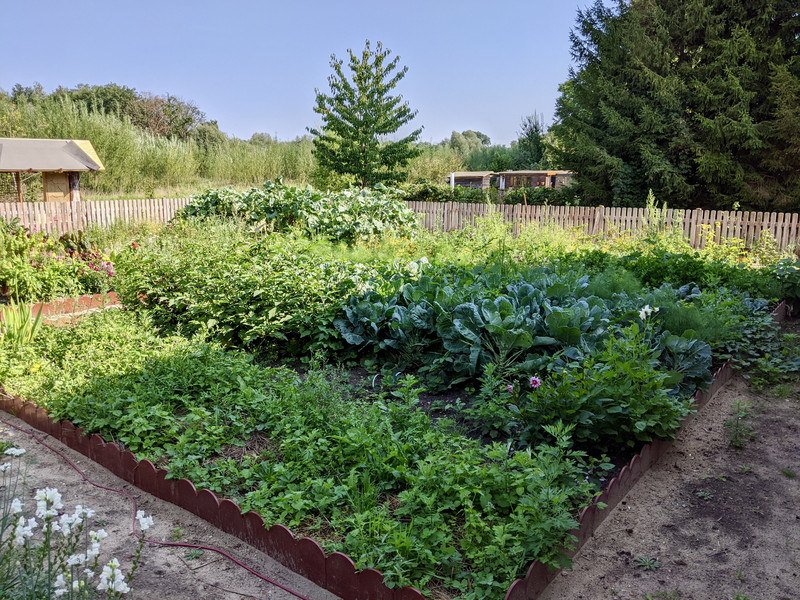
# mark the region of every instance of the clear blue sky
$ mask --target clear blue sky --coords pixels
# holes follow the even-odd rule
[[[566,80],[571,62],[569,34],[579,9],[588,6],[592,0],[498,0],[494,2],[463,0],[384,2],[377,0],[288,0],[278,1],[136,0],[4,0],[2,42],[7,51],[0,65],[0,87],[9,92],[15,83],[29,85],[38,80],[47,92],[84,83],[100,85],[111,82],[159,95],[168,93],[194,103],[227,134],[247,139],[255,132],[266,132],[284,141],[306,133],[306,127],[320,123],[313,109],[315,88],[327,91],[330,54],[346,59],[347,49],[362,50],[366,39],[383,42],[410,70],[396,89],[418,113],[413,125],[425,127],[420,140],[438,142],[455,130],[476,129],[489,135],[493,143],[507,143],[516,138],[522,117],[537,112],[550,124],[560,83]]]

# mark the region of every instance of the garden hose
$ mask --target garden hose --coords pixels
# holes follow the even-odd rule
[[[96,488],[120,494],[128,498],[133,506],[132,532],[136,538],[144,542],[162,546],[187,548],[213,552],[226,558],[256,577],[285,591],[302,600],[312,600],[288,588],[281,584],[249,567],[221,549],[203,545],[175,542],[165,542],[146,538],[136,531],[136,516],[138,509],[136,499],[125,491],[104,486],[93,481],[72,461],[63,453],[49,444],[32,432],[19,427],[0,417],[0,422],[32,438],[41,445],[63,458],[72,468],[79,473],[83,480]]]

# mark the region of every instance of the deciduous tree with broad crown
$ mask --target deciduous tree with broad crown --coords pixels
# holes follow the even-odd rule
[[[413,144],[423,129],[417,129],[398,140],[387,139],[418,114],[411,110],[401,95],[389,95],[408,71],[407,67],[398,68],[399,57],[389,60],[391,52],[378,42],[373,50],[368,39],[360,57],[349,49],[349,76],[345,74],[344,61],[331,54],[332,75],[328,79],[331,93],[325,94],[315,88],[316,100],[314,111],[322,116],[323,126],[308,129],[314,136],[314,153],[321,168],[343,175],[351,175],[364,188],[380,182],[392,183],[403,179],[402,168],[420,152]]]

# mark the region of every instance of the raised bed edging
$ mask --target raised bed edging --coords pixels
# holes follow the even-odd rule
[[[29,305],[33,316],[36,317],[41,310],[41,318],[64,316],[76,313],[81,313],[92,309],[103,308],[113,305],[117,305],[121,303],[119,296],[114,292],[109,292],[104,294],[84,295],[79,297],[69,298],[60,298],[46,303],[40,302],[34,303]],[[3,317],[0,313],[0,321]]]
[[[673,441],[658,439],[644,445],[639,453],[633,456],[629,464],[623,467],[618,476],[612,479],[601,495],[595,498],[593,503],[583,509],[578,519],[579,527],[571,532],[577,539],[573,547],[567,554],[572,557],[576,554],[587,540],[592,537],[601,524],[644,473],[659,462],[669,448],[673,445]],[[504,600],[536,600],[561,571],[561,569],[552,570],[539,561],[534,561],[530,566],[524,578],[516,580],[507,591]],[[716,371],[707,392],[698,391],[694,396],[694,408],[700,409],[732,378],[734,370],[729,361]],[[779,323],[788,319],[789,308],[786,302],[781,302],[772,313],[774,319]],[[683,421],[678,431],[681,431],[692,416],[688,415]],[[603,509],[599,509],[600,502],[608,505]]]
[[[285,526],[277,524],[267,529],[261,515],[251,511],[243,514],[236,503],[228,499],[220,500],[215,493],[207,489],[197,490],[189,479],[167,479],[168,470],[156,468],[150,460],[139,461],[131,451],[122,449],[115,443],[105,441],[99,434],[86,435],[84,429],[78,428],[70,421],[55,422],[42,407],[15,397],[0,396],[0,410],[13,414],[35,428],[51,436],[96,462],[124,480],[160,499],[170,502],[204,519],[217,528],[238,538],[275,559],[286,567],[345,600],[424,600],[424,596],[417,589],[410,587],[390,589],[383,582],[383,573],[373,569],[357,571],[351,558],[336,551],[327,556],[319,544],[311,538],[298,538]]]
[[[311,538],[298,538],[285,526],[277,524],[267,529],[261,516],[252,511],[243,514],[236,503],[227,499],[220,501],[214,492],[207,489],[197,490],[189,479],[166,479],[166,469],[157,469],[150,460],[138,461],[133,453],[105,440],[97,434],[88,435],[70,421],[54,422],[43,408],[19,398],[0,396],[0,409],[12,414],[103,466],[116,475],[155,497],[172,503],[204,519],[221,530],[234,536],[269,555],[286,567],[345,600],[424,600],[423,593],[412,587],[390,589],[383,582],[383,573],[372,568],[357,572],[351,558],[336,551],[327,556],[319,544]],[[578,539],[569,555],[574,556],[621,500],[648,469],[655,465],[672,445],[672,441],[656,440],[642,448],[589,506],[585,507],[578,518],[579,528],[571,532]],[[538,561],[533,561],[524,578],[513,581],[505,596],[505,600],[535,600],[560,571],[550,569]],[[59,307],[70,307],[72,312],[108,305],[111,299],[109,294],[57,301],[43,306],[43,315],[55,315]],[[733,368],[727,362],[715,374],[709,390],[695,393],[695,406],[701,409],[733,375]],[[787,319],[787,306],[782,302],[773,313],[777,322]],[[602,511],[599,502],[607,505]]]

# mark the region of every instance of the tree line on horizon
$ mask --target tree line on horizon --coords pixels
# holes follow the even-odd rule
[[[280,178],[300,184],[313,183],[316,187],[335,189],[346,187],[354,181],[319,166],[311,133],[291,140],[279,141],[268,133],[256,131],[247,141],[227,135],[192,102],[168,94],[159,96],[114,83],[99,85],[80,84],[73,88],[60,87],[49,93],[38,83],[27,86],[18,83],[9,91],[0,90],[0,137],[80,138],[91,140],[106,167],[106,172],[83,175],[82,184],[87,190],[107,194],[131,194],[160,195],[218,185],[249,186]],[[531,143],[541,145],[538,138],[544,131],[540,116],[523,119],[519,139],[509,146],[493,144],[487,135],[474,131],[452,132],[451,136],[436,144],[421,142],[413,144],[419,151],[396,183],[443,185],[449,172],[465,170],[498,170],[510,168],[538,168],[543,161],[542,153],[533,157],[525,150]]]

